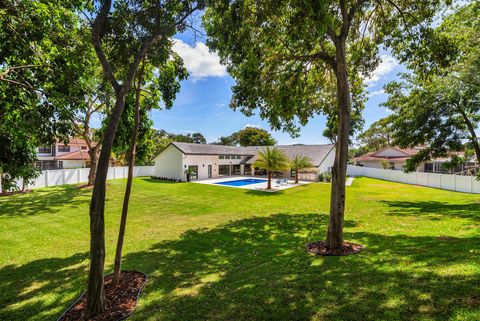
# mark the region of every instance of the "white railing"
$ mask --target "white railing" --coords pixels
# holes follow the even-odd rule
[[[476,180],[476,176],[465,176],[449,174],[443,174],[420,172],[405,173],[400,170],[381,169],[375,168],[348,165],[347,170],[347,174],[351,176],[363,176],[402,183],[436,188],[468,193],[480,194],[480,182]]]
[[[26,187],[28,189],[59,185],[72,184],[86,183],[88,180],[89,168],[78,168],[76,169],[44,170],[38,178],[31,184]],[[110,167],[107,174],[107,179],[119,179],[126,178],[128,173],[128,167]],[[134,177],[143,176],[153,176],[155,171],[155,166],[135,166],[133,174]],[[21,190],[23,183],[21,179],[16,183]],[[1,185],[0,190],[1,192]]]

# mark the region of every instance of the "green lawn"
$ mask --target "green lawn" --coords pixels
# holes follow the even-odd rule
[[[124,260],[124,269],[137,269],[148,274],[149,280],[132,320],[308,320],[480,320],[480,196],[405,185],[359,177],[348,189],[345,239],[366,245],[365,251],[353,256],[323,258],[309,255],[304,248],[305,243],[324,238],[328,217],[329,185],[321,183],[297,187],[277,193],[265,193],[233,188],[189,183],[167,183],[143,178],[135,179],[127,229]],[[88,205],[90,191],[67,186],[36,190],[29,194],[0,198],[0,320],[55,320],[85,288],[88,263]],[[111,271],[125,180],[109,181],[106,213],[107,257],[107,272]]]

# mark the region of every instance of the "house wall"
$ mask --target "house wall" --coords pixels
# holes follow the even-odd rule
[[[190,166],[198,166],[198,179],[208,179],[208,165],[212,165],[212,178],[216,178],[219,176],[218,171],[218,164],[222,164],[219,159],[217,155],[187,155],[183,161],[183,170],[186,170]],[[186,176],[184,174],[183,180],[186,180]],[[228,164],[227,162],[223,164]]]
[[[172,145],[170,145],[154,159],[155,163],[155,176],[160,177],[165,177],[175,179],[179,179],[184,180],[183,167],[183,162],[184,154],[178,149]]]
[[[61,152],[60,153],[59,148],[64,146],[64,144],[62,143],[58,143],[55,145],[56,151],[56,156],[60,156],[65,154],[73,152],[78,151],[81,149],[81,146],[88,146],[85,144],[67,144],[67,146],[70,146],[70,151],[68,152]],[[82,152],[86,152],[88,156],[88,147],[87,149],[83,149]]]
[[[334,165],[335,153],[335,149],[333,146],[332,148],[318,168],[318,174],[322,173],[329,172]]]
[[[374,168],[383,169],[382,161],[358,161],[357,164],[365,167]],[[402,170],[405,163],[405,161],[395,161],[389,160],[390,163],[391,161],[394,165],[394,168],[392,169],[398,170]]]

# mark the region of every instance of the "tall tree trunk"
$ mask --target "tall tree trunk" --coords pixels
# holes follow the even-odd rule
[[[101,313],[105,311],[104,274],[105,246],[105,236],[104,217],[106,186],[106,181],[112,147],[118,124],[125,105],[126,88],[123,85],[120,89],[116,90],[116,100],[115,105],[110,117],[103,139],[102,147],[98,162],[96,176],[90,206],[90,264],[87,295],[87,314],[89,315]]]
[[[136,90],[134,125],[132,133],[128,164],[128,175],[123,204],[119,233],[117,243],[115,259],[114,264],[113,285],[116,286],[120,283],[121,273],[122,252],[125,233],[127,217],[133,177],[133,169],[135,160],[137,139],[140,120],[140,102],[141,86],[143,78],[144,66],[145,62],[143,62],[138,78],[138,84]]]
[[[298,167],[295,167],[295,184],[298,184]]]
[[[343,250],[343,230],[346,192],[345,187],[348,151],[350,124],[351,101],[345,53],[345,39],[340,38],[336,43],[336,67],[337,89],[338,111],[338,126],[336,150],[334,165],[332,171],[332,179],[329,226],[328,227],[326,245],[329,250]]]
[[[271,176],[271,171],[268,171],[267,175],[268,175],[267,189],[271,189],[271,178],[272,174]]]
[[[477,135],[475,131],[475,128],[468,116],[463,109],[462,110],[460,106],[459,110],[462,115],[464,119],[465,124],[466,124],[471,136],[471,139],[470,139],[475,151],[477,161],[480,165],[480,148]]]
[[[92,147],[89,151],[90,162],[90,166],[88,178],[88,184],[86,185],[90,186],[94,185],[97,169],[97,165],[99,154],[99,149],[100,143],[98,143],[98,144]]]

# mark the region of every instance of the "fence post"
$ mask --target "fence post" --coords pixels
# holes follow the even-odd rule
[[[46,187],[50,186],[48,184],[48,170],[49,169],[45,170],[45,187]]]
[[[81,170],[79,167],[77,170],[77,184],[80,184],[81,178]]]
[[[63,184],[61,185],[65,185],[66,183],[66,171],[64,168],[62,171],[62,180]]]

